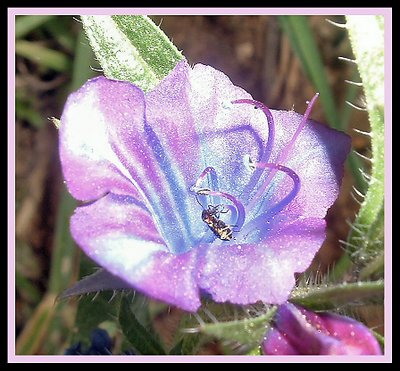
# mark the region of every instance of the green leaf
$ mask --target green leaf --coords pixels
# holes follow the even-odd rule
[[[259,346],[258,346],[254,348],[249,350],[247,353],[247,355],[256,356],[262,355],[261,347]]]
[[[170,355],[183,355],[183,345],[184,341],[183,338],[175,344],[168,353]]]
[[[118,315],[121,299],[121,295],[116,294],[109,292],[100,292],[102,293],[87,295],[80,298],[71,340],[69,344],[73,344],[79,342],[86,345],[90,345],[90,335],[93,330],[98,327],[101,323],[109,320],[114,321]]]
[[[37,64],[46,68],[50,68],[58,72],[63,72],[69,69],[71,65],[69,58],[64,54],[58,51],[48,48],[37,42],[32,42],[24,40],[17,40],[15,46],[15,50],[17,55],[24,57],[32,61]]]
[[[151,327],[152,319],[155,317],[152,317],[149,305],[149,298],[135,290],[132,295],[128,295],[127,298],[130,303],[130,310],[134,313],[137,320],[145,327]]]
[[[181,54],[162,31],[155,25],[151,19],[145,16],[129,16],[123,15],[121,16],[112,16],[113,20],[122,33],[123,32],[129,40],[131,44],[135,46],[140,55],[148,66],[150,67],[159,80],[163,79],[175,66],[183,58]]]
[[[368,189],[347,241],[348,251],[353,261],[359,270],[381,255],[384,248],[384,146],[384,30],[383,16],[348,16],[346,26],[348,28],[351,42],[362,82],[371,130],[371,148],[372,152],[371,163],[371,172],[368,176]]]
[[[266,332],[271,321],[276,311],[276,307],[272,307],[265,313],[256,317],[212,323],[208,323],[202,324],[199,328],[200,332],[221,339],[232,341],[236,341],[249,347],[253,348],[261,343],[262,338]]]
[[[137,85],[145,91],[149,91],[157,85],[162,78],[166,76],[183,57],[162,31],[147,16],[81,16],[84,28],[93,50],[103,69],[106,76],[115,79],[129,81]]]
[[[292,302],[311,309],[318,310],[325,310],[334,309],[340,306],[351,304],[364,303],[366,300],[383,301],[384,289],[384,285],[383,280],[376,280],[378,281],[373,281],[349,283],[342,283],[337,285],[321,286],[297,287],[292,293],[290,300]]]
[[[181,317],[179,328],[175,333],[175,337],[174,344],[168,353],[171,355],[192,355],[197,354],[202,344],[205,339],[205,337],[201,335],[196,327],[193,323],[194,319],[193,315],[186,313]]]
[[[17,16],[15,22],[15,36],[18,40],[18,38],[22,38],[32,31],[38,28],[56,16],[52,15],[28,15],[26,16]]]
[[[125,336],[137,353],[144,355],[164,355],[165,352],[162,346],[153,333],[141,324],[133,312],[128,298],[125,295],[122,299],[119,315],[119,322],[122,330]]]

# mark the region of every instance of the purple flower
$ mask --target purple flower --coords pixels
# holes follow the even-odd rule
[[[227,76],[211,67],[198,64],[192,69],[184,60],[152,91],[147,93],[130,83],[98,77],[89,81],[76,92],[70,95],[61,118],[60,139],[60,154],[64,176],[69,190],[74,197],[86,203],[77,208],[71,220],[71,233],[84,252],[104,269],[82,281],[66,292],[64,296],[97,290],[133,287],[152,297],[178,306],[189,311],[197,311],[202,293],[211,295],[214,301],[247,304],[262,300],[269,303],[284,303],[294,284],[294,272],[304,272],[325,239],[325,214],[337,197],[343,172],[343,164],[350,149],[350,137],[308,119],[315,96],[303,116],[291,111],[274,111],[255,101],[242,89],[233,85]]]
[[[270,328],[265,337],[262,346],[264,354],[271,355],[382,355],[381,349],[376,339],[368,328],[361,323],[351,318],[329,313],[316,313],[297,306],[287,302],[286,304],[279,306],[274,322],[274,326]]]

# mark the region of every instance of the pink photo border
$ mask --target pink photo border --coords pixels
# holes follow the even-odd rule
[[[373,363],[392,362],[392,319],[391,314],[392,300],[391,271],[392,253],[392,231],[391,227],[392,215],[392,112],[392,8],[236,8],[231,8],[53,8],[8,8],[8,363],[67,363],[72,362],[109,363],[130,362],[175,363],[179,362],[190,363],[278,363],[282,362],[289,363],[309,362],[328,363],[345,363],[352,362]],[[301,15],[335,15],[339,14],[372,15],[383,15],[385,19],[385,278],[385,354],[381,356],[347,356],[343,357],[323,356],[292,356],[288,357],[248,356],[115,356],[108,357],[100,356],[67,356],[15,355],[15,15],[55,15],[72,15],[80,14],[103,15],[115,14],[160,15]]]

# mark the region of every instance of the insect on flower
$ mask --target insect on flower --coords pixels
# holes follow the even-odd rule
[[[218,205],[214,206],[212,205],[208,205],[208,208],[203,210],[202,215],[202,219],[208,226],[211,230],[219,239],[224,240],[231,240],[233,236],[233,231],[230,226],[220,219],[220,213],[228,212],[228,210],[224,210],[222,205]]]
[[[192,191],[195,192],[196,199],[199,204],[203,209],[202,214],[202,219],[208,226],[213,233],[221,240],[225,241],[229,241],[233,239],[233,226],[228,224],[220,219],[220,213],[228,213],[229,211],[235,215],[237,212],[232,206],[219,204],[215,206],[210,203],[205,209],[199,200],[197,195],[203,195],[218,194],[207,188],[198,188],[198,186],[192,187]],[[214,171],[211,167],[205,170],[204,175],[209,172]],[[223,195],[223,193],[218,192],[219,195]],[[201,180],[204,177],[200,177]]]

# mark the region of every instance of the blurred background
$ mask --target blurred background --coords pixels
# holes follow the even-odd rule
[[[58,140],[57,129],[47,118],[60,117],[66,97],[89,78],[102,73],[90,49],[78,16],[16,16],[16,41],[16,118],[15,129],[16,151],[15,165],[16,195],[15,206],[16,210],[16,322],[17,354],[61,354],[71,345],[79,301],[56,301],[57,295],[83,275],[93,272],[93,265],[84,258],[69,236],[68,220],[76,204],[65,191],[58,156]],[[308,16],[298,22],[290,17],[264,16],[153,16],[153,21],[158,24],[191,64],[201,63],[210,65],[228,75],[234,84],[240,86],[271,108],[305,112],[306,102],[318,91],[333,98],[322,103],[320,98],[312,113],[312,118],[345,131],[352,136],[354,149],[363,154],[368,154],[369,148],[367,137],[356,134],[352,129],[369,130],[367,113],[350,107],[345,100],[358,105],[362,91],[345,80],[359,81],[355,65],[338,58],[353,58],[346,30],[333,25],[326,19],[345,24],[343,16]],[[353,164],[348,163],[340,197],[327,215],[328,228],[327,239],[310,268],[315,276],[320,276],[334,265],[341,255],[343,247],[339,241],[346,240],[349,229],[347,221],[352,221],[359,206],[352,196],[352,186],[359,183]],[[160,310],[153,318],[153,324],[165,342],[170,341],[179,313],[169,309],[168,315]],[[382,307],[368,307],[357,314],[378,332],[382,332],[383,312]],[[218,354],[222,352],[217,342],[210,342],[199,351],[205,354]],[[115,335],[119,331],[109,322],[108,332]],[[311,50],[309,55],[303,51]]]

